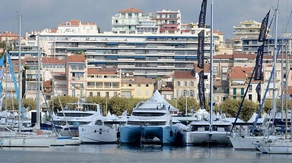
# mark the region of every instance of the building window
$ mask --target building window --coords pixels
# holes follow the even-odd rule
[[[149,87],[148,83],[147,85],[146,83],[146,87]]]
[[[141,85],[139,84],[137,84],[137,87],[141,87]]]
[[[100,92],[97,92],[97,96],[101,97],[100,96]]]
[[[145,92],[145,96],[149,96],[149,91],[147,89]]]
[[[109,98],[109,92],[106,92],[106,97]]]
[[[89,95],[91,98],[93,96],[93,92],[90,92]]]
[[[244,88],[241,88],[241,95],[244,95]]]
[[[180,81],[177,81],[176,85],[179,86],[180,86]]]
[[[236,95],[236,91],[237,92],[235,87],[234,89],[233,87],[233,95]]]
[[[114,92],[114,96],[118,96],[117,92]]]
[[[190,83],[190,86],[194,86],[194,82],[192,80]]]
[[[133,84],[128,84],[129,87],[133,86],[131,85]]]
[[[188,83],[186,80],[184,83],[186,87],[187,86],[188,86],[187,82]]]
[[[141,90],[137,90],[137,96],[141,96],[140,91]]]
[[[190,90],[190,96],[193,97],[194,97],[194,90]]]

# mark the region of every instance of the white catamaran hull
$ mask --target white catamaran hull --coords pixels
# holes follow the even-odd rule
[[[186,145],[201,144],[208,143],[223,144],[227,145],[230,144],[230,140],[228,139],[227,134],[226,132],[222,132],[212,131],[213,132],[206,131],[198,132],[200,131],[196,131],[192,132],[186,132],[185,136],[185,143]]]

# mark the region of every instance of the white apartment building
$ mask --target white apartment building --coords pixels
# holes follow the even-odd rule
[[[152,13],[148,14],[144,13],[140,10],[135,8],[129,8],[124,10],[120,10],[118,14],[112,17],[112,32],[118,34],[129,34],[146,33],[144,32],[153,33],[157,33],[159,28],[156,24],[156,20],[152,20]]]
[[[163,10],[161,11],[157,11],[156,15],[153,19],[157,21],[157,23],[159,26],[160,27],[159,30],[160,33],[171,34],[177,34],[181,33],[181,25],[182,23],[181,14],[180,10],[175,11],[171,10]]]

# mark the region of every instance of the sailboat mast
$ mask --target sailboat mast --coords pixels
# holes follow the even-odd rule
[[[285,128],[286,131],[285,132],[285,137],[287,140],[288,136],[288,85],[289,67],[288,69],[289,65],[289,59],[290,59],[287,52],[286,53],[286,71],[285,86],[285,90],[286,88],[285,93],[286,91],[285,96],[285,105],[286,111],[285,126],[286,130]],[[289,55],[291,51],[291,41],[289,38]],[[290,126],[291,128],[291,123]]]
[[[278,44],[277,46],[278,42],[277,40],[278,38],[277,34],[278,26],[277,28],[278,24],[278,9],[276,9],[275,12],[275,24],[276,22],[275,29],[275,37],[274,41],[275,39],[274,44],[274,61],[273,66],[275,69],[275,71],[273,73],[273,103],[272,107],[273,105],[272,109],[276,112],[276,82],[277,78],[276,73],[276,68],[277,54],[276,56],[277,52],[277,48]]]
[[[8,71],[8,55],[7,57],[8,51],[8,38],[6,33],[6,50],[5,48],[6,57],[5,55],[6,59],[5,72],[5,77],[6,75],[5,80],[6,80],[5,85],[6,85],[5,88],[5,94],[7,95],[8,80],[8,75],[7,77]],[[7,110],[7,96],[5,96],[5,110]],[[1,109],[2,111],[2,106]]]
[[[211,8],[211,17],[210,34],[210,126],[209,130],[212,131],[212,122],[213,106],[213,0],[211,0],[210,6]]]
[[[18,43],[19,52],[18,57],[18,80],[19,84],[18,88],[19,90],[18,94],[19,92],[18,105],[18,129],[20,129],[21,125],[20,127],[21,117],[21,111],[22,107],[21,102],[21,90],[20,92],[21,88],[21,24],[22,16],[21,14],[17,15],[19,16],[19,28]]]
[[[37,116],[36,121],[37,119],[36,124],[36,129],[40,129],[40,85],[41,87],[40,82],[41,82],[40,79],[40,64],[41,60],[40,49],[39,38],[39,34],[37,34],[37,45],[38,49],[37,47],[38,53],[37,52],[38,56],[38,69],[37,78],[38,76],[37,88],[36,97],[37,101],[36,105],[37,103],[37,107],[36,116]]]

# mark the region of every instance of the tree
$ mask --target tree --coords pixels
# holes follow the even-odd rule
[[[36,101],[32,98],[25,98],[27,99],[23,99],[22,105],[24,105],[22,106],[26,108],[29,107],[31,111],[32,110],[36,110]]]
[[[58,110],[62,110],[61,106],[61,104],[63,108],[65,107],[66,103],[73,103],[78,101],[78,98],[76,97],[66,96],[62,96],[58,97],[57,96],[53,97],[54,99],[54,110],[52,111],[57,112]],[[52,108],[52,103],[50,103],[50,108]],[[60,105],[59,99],[60,98],[61,103]],[[73,107],[75,106],[70,106]]]

